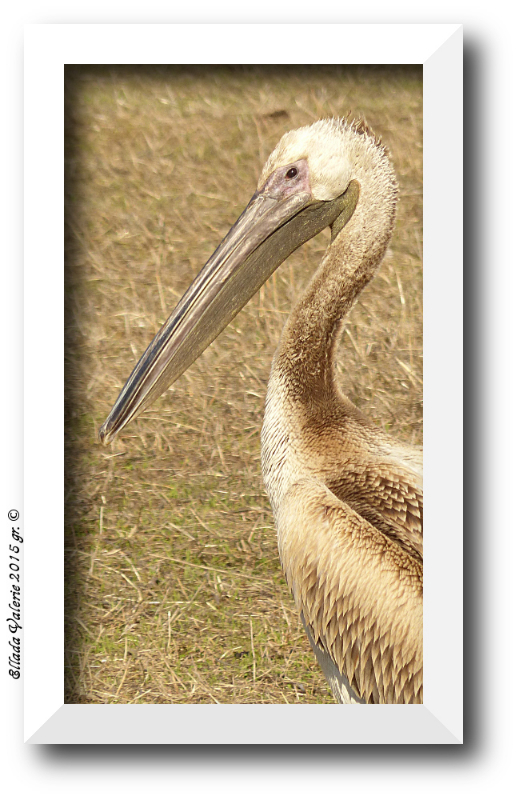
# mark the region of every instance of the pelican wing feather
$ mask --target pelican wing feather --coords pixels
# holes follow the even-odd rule
[[[344,677],[360,700],[369,703],[422,703],[422,624],[423,568],[421,563],[391,538],[375,527],[318,481],[308,477],[293,485],[279,508],[278,525],[281,562],[298,609],[302,615],[312,642],[322,653],[321,665],[328,660],[331,668]],[[344,698],[336,695],[338,702],[345,702]]]

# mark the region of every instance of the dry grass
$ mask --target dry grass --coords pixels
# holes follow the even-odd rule
[[[422,93],[421,69],[275,68],[96,69],[88,67],[67,70],[66,407],[66,703],[329,703],[332,699],[301,628],[279,566],[274,528],[260,473],[260,427],[270,363],[286,314],[328,245],[324,232],[295,253],[188,372],[108,450],[97,444],[98,429],[139,355],[252,194],[261,165],[284,131],[329,115],[363,114],[392,151],[401,190],[396,234],[378,277],[363,294],[348,322],[339,367],[346,392],[370,417],[407,442],[420,442],[422,421],[421,387]]]

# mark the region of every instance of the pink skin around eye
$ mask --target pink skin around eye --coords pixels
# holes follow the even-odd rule
[[[311,188],[308,164],[305,158],[288,164],[278,168],[270,175],[263,187],[259,190],[261,194],[278,199],[282,199],[302,192],[311,194]],[[297,174],[290,178],[288,175],[293,169],[297,170]]]

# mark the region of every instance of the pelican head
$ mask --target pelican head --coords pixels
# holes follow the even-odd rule
[[[256,191],[243,212],[203,268],[136,365],[99,433],[101,441],[107,444],[136,416],[166,390],[196,359],[236,315],[274,271],[293,251],[328,226],[332,230],[332,240],[349,220],[357,205],[359,185],[353,176],[359,168],[359,155],[354,145],[359,129],[349,125],[343,120],[326,120],[286,133],[265,164]],[[377,144],[368,130],[360,130],[365,146],[377,148]]]
[[[284,167],[300,161],[305,163],[313,201],[331,201],[343,194],[351,180],[353,167],[351,156],[351,145],[347,127],[335,120],[321,120],[312,125],[287,132],[269,157],[262,171],[258,184],[258,191],[265,185],[270,176],[278,170],[282,173]]]

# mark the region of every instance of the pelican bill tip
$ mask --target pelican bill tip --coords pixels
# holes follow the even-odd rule
[[[107,421],[99,428],[98,436],[99,440],[102,445],[106,446],[112,442],[115,438],[116,434],[112,431],[108,429]]]

